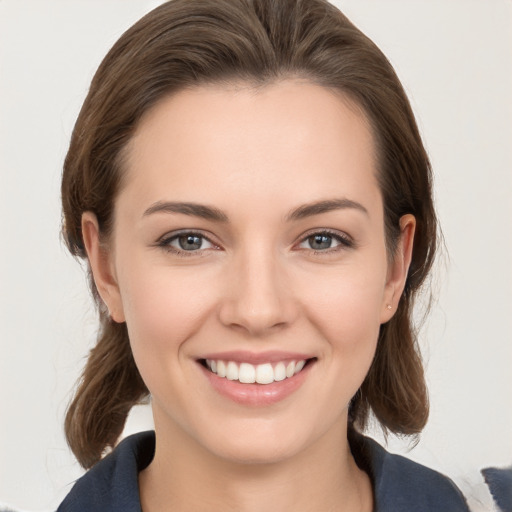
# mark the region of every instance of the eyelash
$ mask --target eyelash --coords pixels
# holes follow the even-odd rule
[[[200,238],[207,241],[215,247],[218,247],[210,239],[201,232],[193,231],[182,231],[180,232],[174,233],[170,236],[166,235],[157,241],[156,245],[160,247],[166,251],[175,255],[179,257],[201,257],[205,256],[205,249],[200,249],[193,251],[187,251],[181,250],[171,246],[170,244],[177,239],[182,236],[192,236]]]
[[[169,245],[182,236],[194,236],[207,241],[215,247],[219,247],[202,233],[195,231],[182,231],[168,236],[166,235],[157,241],[156,246],[161,248],[179,257],[202,257],[206,256],[205,249],[201,249],[190,251],[181,250]],[[319,255],[323,256],[337,252],[344,249],[350,249],[355,247],[355,243],[348,235],[326,229],[315,231],[306,234],[300,239],[298,246],[315,236],[328,236],[340,244],[334,247],[328,248],[323,250],[305,249],[311,251],[315,255]]]
[[[334,231],[328,229],[325,229],[308,233],[301,238],[299,245],[305,242],[309,239],[316,236],[327,236],[333,239],[340,244],[337,246],[328,248],[323,250],[307,249],[306,250],[312,250],[314,255],[318,255],[325,256],[329,254],[335,253],[341,250],[354,248],[355,244],[352,238],[345,234]]]

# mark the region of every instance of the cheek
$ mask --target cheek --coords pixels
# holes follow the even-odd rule
[[[360,333],[378,331],[385,287],[385,267],[372,269],[366,266],[359,269],[353,267],[330,273],[323,278],[317,275],[314,288],[304,283],[309,289],[308,299],[303,301],[304,308],[308,310],[318,326],[332,333],[331,339],[347,340]],[[352,332],[354,336],[345,336]]]
[[[343,379],[354,393],[363,381],[374,357],[380,328],[380,321],[385,284],[385,268],[376,264],[372,272],[366,265],[359,270],[355,267],[343,269],[336,273],[332,273],[324,281],[324,287],[317,275],[317,285],[309,295],[307,301],[303,301],[303,307],[310,322],[323,339],[327,341],[325,347],[327,359],[333,361],[338,371],[338,377],[343,374]]]
[[[191,338],[204,323],[205,319],[212,307],[214,290],[204,286],[204,278],[197,273],[193,275],[189,272],[171,272],[169,268],[148,265],[136,268],[130,265],[120,278],[122,302],[134,357],[142,374],[161,366],[167,369],[178,362],[179,357],[186,357],[186,351],[188,346],[185,342]]]

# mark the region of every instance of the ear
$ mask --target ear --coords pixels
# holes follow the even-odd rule
[[[388,272],[381,313],[381,323],[385,323],[391,319],[397,309],[400,298],[404,289],[412,256],[414,236],[416,225],[416,220],[413,215],[408,214],[401,217],[399,222],[400,226],[400,237],[393,259],[389,264]]]
[[[107,307],[111,318],[116,322],[120,323],[125,321],[120,292],[115,275],[114,269],[112,252],[102,245],[100,239],[98,222],[95,214],[88,211],[82,214],[81,226],[83,239],[94,281],[99,294],[104,303]]]

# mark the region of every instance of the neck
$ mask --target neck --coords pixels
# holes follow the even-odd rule
[[[145,512],[187,511],[192,512],[208,510],[227,512],[254,512],[263,510],[304,512],[309,511],[372,511],[372,491],[368,476],[358,468],[351,454],[347,439],[346,424],[324,434],[314,445],[284,460],[270,463],[242,463],[218,457],[197,444],[184,433],[173,429],[157,429],[157,441],[154,459],[147,469],[140,473],[139,480],[142,507]]]

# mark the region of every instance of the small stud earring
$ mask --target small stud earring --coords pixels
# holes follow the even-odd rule
[[[389,310],[393,309],[392,308],[391,304],[387,304],[387,309]]]

